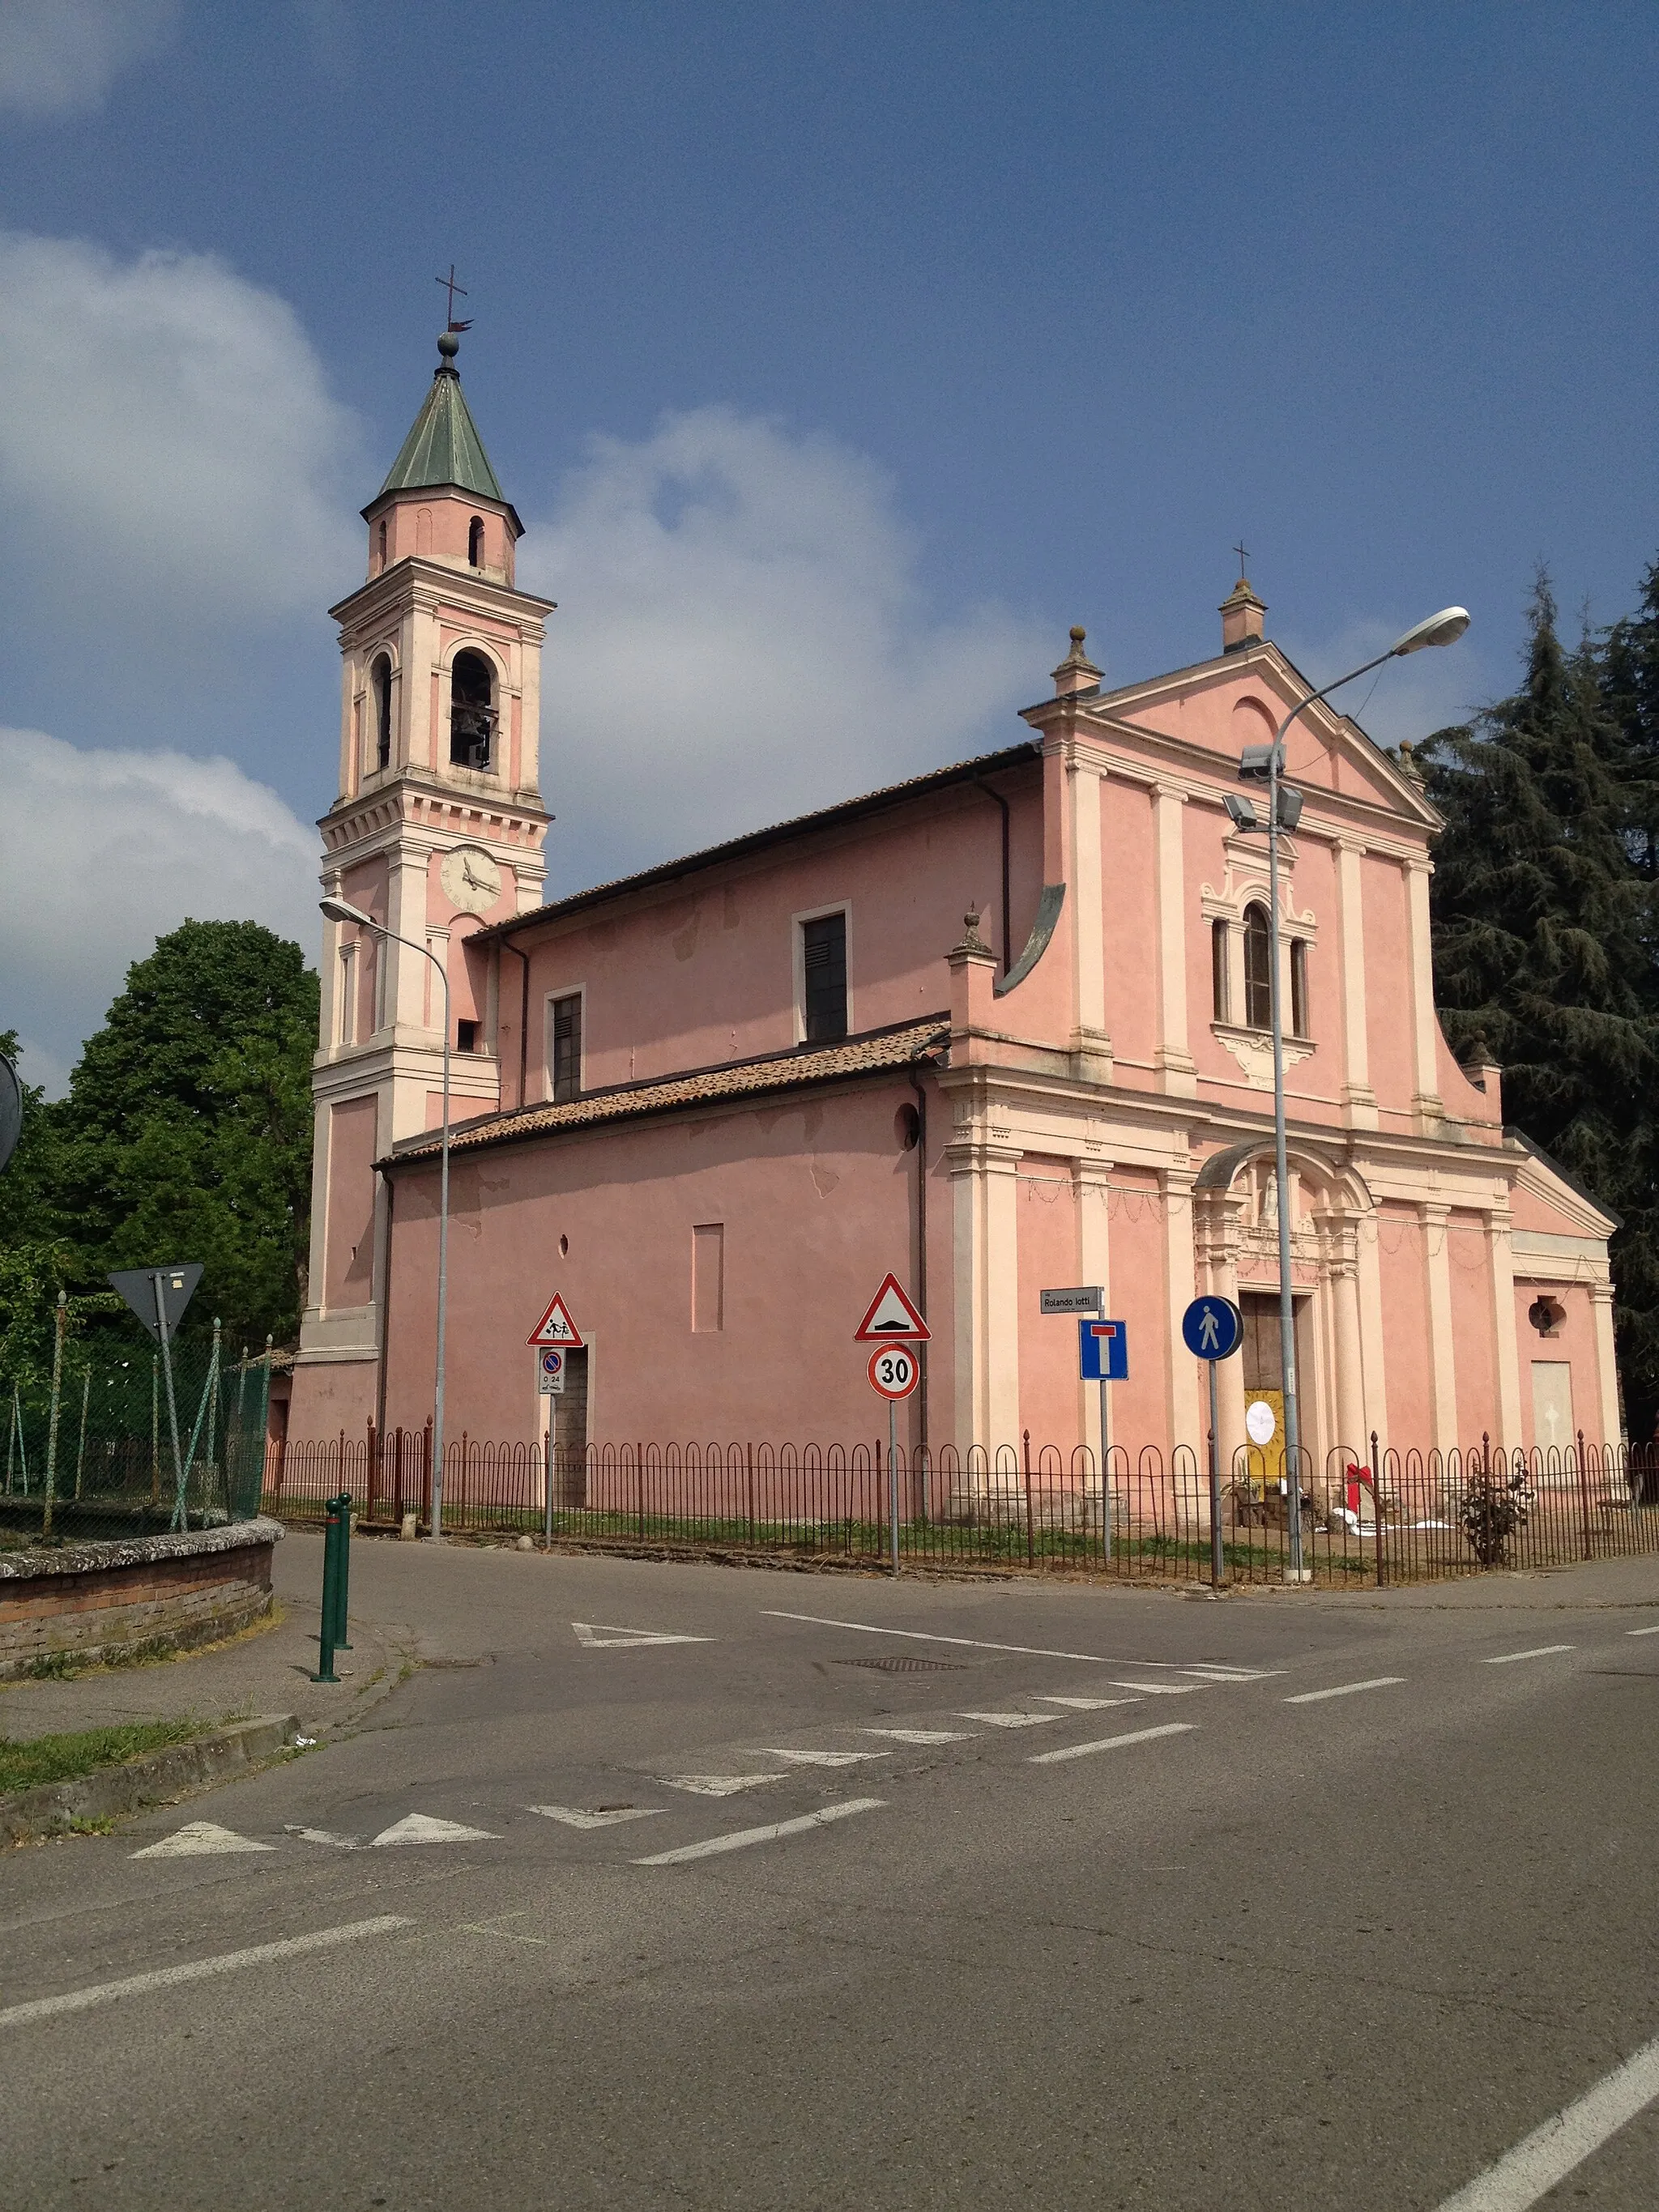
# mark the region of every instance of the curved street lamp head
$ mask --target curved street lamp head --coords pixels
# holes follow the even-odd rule
[[[1470,616],[1466,609],[1453,605],[1429,617],[1408,629],[1390,648],[1389,657],[1404,656],[1426,647],[1450,645],[1461,638],[1469,626]]]
[[[371,916],[342,899],[331,896],[319,901],[320,910],[326,918],[337,922],[351,923],[364,927],[375,927]]]

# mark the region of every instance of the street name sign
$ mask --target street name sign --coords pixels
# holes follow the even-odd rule
[[[1126,1324],[1121,1320],[1092,1320],[1085,1318],[1079,1321],[1080,1380],[1102,1382],[1128,1379],[1128,1367]]]
[[[568,1351],[584,1347],[585,1340],[577,1329],[561,1295],[556,1294],[527,1342],[533,1347],[555,1347]]]
[[[894,1274],[889,1271],[854,1334],[854,1341],[862,1342],[903,1340],[930,1341],[930,1330]]]
[[[1243,1317],[1239,1307],[1226,1298],[1213,1295],[1195,1298],[1184,1309],[1182,1335],[1189,1351],[1201,1359],[1214,1361],[1229,1358],[1238,1349],[1243,1335]]]
[[[152,1268],[118,1271],[108,1273],[106,1279],[153,1336],[158,1338],[157,1285],[168,1339],[173,1336],[204,1274],[204,1267],[198,1262]]]
[[[902,1400],[913,1393],[920,1381],[920,1361],[916,1355],[904,1345],[878,1346],[871,1356],[868,1370],[871,1382],[878,1394],[891,1401]]]
[[[1099,1286],[1079,1286],[1068,1288],[1042,1289],[1040,1293],[1040,1313],[1044,1316],[1098,1316],[1101,1311],[1103,1293]]]

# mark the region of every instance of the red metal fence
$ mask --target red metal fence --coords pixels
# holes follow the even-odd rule
[[[873,1564],[888,1558],[895,1531],[900,1559],[946,1566],[1048,1566],[1131,1577],[1210,1579],[1211,1512],[1208,1472],[1190,1448],[1111,1448],[1103,1486],[1091,1450],[1032,1445],[901,1450],[890,1465],[884,1440],[823,1443],[624,1442],[554,1452],[550,1484],[540,1444],[492,1443],[464,1435],[446,1446],[441,1502],[444,1529],[697,1550],[744,1550]],[[1300,1498],[1302,1565],[1319,1582],[1349,1587],[1659,1551],[1659,1448],[1624,1446],[1507,1452],[1489,1443],[1444,1452],[1382,1448],[1374,1435],[1363,1452],[1337,1447],[1317,1470],[1304,1454]],[[410,1514],[423,1533],[431,1518],[430,1430],[374,1432],[272,1445],[266,1462],[264,1509],[291,1521],[321,1520],[325,1498],[349,1488],[362,1525],[395,1528]],[[1291,1509],[1281,1453],[1249,1449],[1237,1455],[1220,1483],[1224,1567],[1229,1580],[1281,1581],[1291,1559]]]

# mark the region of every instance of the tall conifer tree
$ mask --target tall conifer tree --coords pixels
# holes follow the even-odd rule
[[[1634,794],[1626,734],[1607,706],[1601,669],[1588,644],[1571,656],[1561,648],[1548,581],[1540,575],[1533,599],[1525,679],[1519,691],[1485,709],[1470,726],[1441,731],[1421,750],[1429,795],[1445,817],[1432,890],[1436,993],[1448,1039],[1461,1054],[1484,1042],[1503,1067],[1507,1116],[1624,1222],[1613,1241],[1621,1360],[1632,1436],[1647,1437],[1659,1401],[1659,1218],[1651,1194],[1658,1155],[1651,1094],[1659,1068],[1659,988],[1655,987],[1656,888],[1632,855]]]

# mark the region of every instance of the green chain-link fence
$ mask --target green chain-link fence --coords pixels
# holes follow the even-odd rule
[[[0,1423],[6,1431],[0,1455],[0,1547],[143,1535],[252,1517],[260,1509],[270,1368],[270,1346],[252,1356],[245,1347],[228,1353],[216,1323],[211,1338],[189,1337],[170,1346],[179,1449],[175,1456],[162,1352],[137,1328],[104,1328],[81,1340],[62,1330],[52,1373],[0,1374]]]

